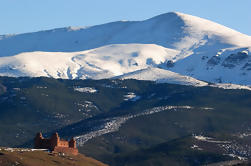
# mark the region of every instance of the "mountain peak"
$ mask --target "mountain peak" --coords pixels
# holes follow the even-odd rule
[[[115,22],[83,28],[68,27],[54,30],[31,33],[12,36],[5,38],[0,36],[0,69],[0,75],[19,76],[46,76],[60,78],[67,78],[71,79],[78,78],[110,78],[149,67],[162,67],[163,69],[172,71],[185,76],[192,76],[197,79],[212,82],[219,80],[226,83],[240,83],[244,85],[251,83],[249,72],[250,64],[249,53],[251,49],[251,37],[240,33],[224,26],[202,18],[178,12],[168,12],[143,21],[139,21]],[[240,81],[232,76],[233,71],[228,68],[235,68],[236,74],[240,76]],[[152,74],[157,74],[159,70],[153,70]],[[169,61],[172,67],[168,66]],[[246,54],[242,52],[248,50]],[[230,73],[228,77],[226,73]],[[167,73],[165,72],[161,77]]]
[[[146,20],[146,21],[149,20],[154,20],[169,21],[182,21],[181,17],[180,17],[182,13],[176,12],[168,12],[166,13],[165,13],[158,15]]]

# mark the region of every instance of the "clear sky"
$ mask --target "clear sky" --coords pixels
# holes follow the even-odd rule
[[[143,20],[164,13],[172,11],[176,11],[197,16],[211,20],[236,30],[246,34],[251,35],[251,0],[0,0],[0,34],[8,34],[30,32],[69,26],[85,26],[94,25],[121,20]]]

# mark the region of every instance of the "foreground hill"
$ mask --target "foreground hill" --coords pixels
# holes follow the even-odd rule
[[[26,149],[0,148],[0,165],[3,166],[13,166],[11,165],[20,166],[71,166],[108,166],[98,161],[80,154],[76,156],[74,156],[63,154],[56,153],[54,154],[43,151],[35,151],[31,149]]]
[[[168,83],[177,78],[177,74],[181,76],[176,83],[184,83],[196,85],[199,80],[216,83],[230,83],[244,85],[251,85],[251,58],[250,54],[251,50],[251,37],[211,21],[197,17],[177,12],[163,14],[143,21],[121,21],[83,28],[65,28],[15,35],[4,35],[0,36],[0,75],[5,76],[13,76],[17,77],[24,76],[36,77],[43,76],[56,78],[75,79],[100,79],[117,77],[127,75],[127,78],[133,78],[145,80],[163,80]],[[151,72],[152,75],[146,75],[145,72],[149,66],[159,73]],[[187,76],[193,77],[195,79],[183,80]],[[170,71],[177,73],[173,74]]]

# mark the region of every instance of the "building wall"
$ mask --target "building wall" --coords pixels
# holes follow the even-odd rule
[[[50,149],[52,151],[58,152],[69,153],[75,155],[79,154],[78,153],[78,149],[76,147],[76,141],[72,139],[69,142],[64,140],[60,140],[60,138],[57,133],[53,134],[51,138],[49,139],[47,139],[43,138],[41,133],[38,133],[34,140],[34,142],[35,148],[42,149]]]
[[[56,152],[66,153],[76,155],[78,154],[78,149],[74,148],[71,148],[67,147],[69,148],[65,147],[55,147],[54,150]]]
[[[69,147],[69,142],[67,141],[59,141],[57,146],[60,147]]]

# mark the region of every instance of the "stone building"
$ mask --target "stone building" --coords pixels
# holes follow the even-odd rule
[[[34,147],[37,149],[48,149],[54,152],[59,152],[71,154],[76,155],[78,154],[78,150],[76,146],[76,142],[73,138],[69,141],[63,140],[59,137],[58,133],[54,133],[51,137],[52,138],[46,139],[48,138],[43,138],[41,131],[39,134],[38,132],[34,140]]]

